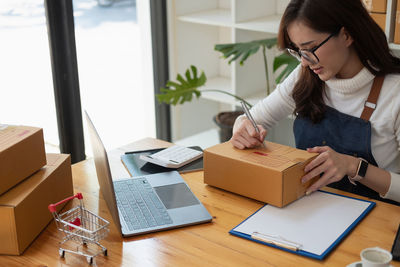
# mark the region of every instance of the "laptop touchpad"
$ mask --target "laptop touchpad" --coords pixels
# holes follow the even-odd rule
[[[167,209],[172,209],[177,208],[194,205],[198,205],[199,201],[195,198],[190,190],[185,183],[177,183],[179,184],[174,184],[162,186],[154,187],[156,192]]]

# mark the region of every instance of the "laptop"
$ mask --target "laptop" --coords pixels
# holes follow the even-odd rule
[[[206,209],[191,191],[188,186],[177,171],[159,173],[114,180],[112,178],[107,154],[103,144],[87,112],[85,111],[86,118],[89,130],[98,180],[102,194],[106,202],[115,223],[120,230],[123,237],[127,237],[142,234],[208,222],[213,219]]]

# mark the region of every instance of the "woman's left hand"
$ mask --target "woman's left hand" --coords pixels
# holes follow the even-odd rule
[[[313,153],[319,153],[319,155],[307,165],[304,170],[306,175],[302,177],[302,184],[308,181],[314,177],[323,173],[323,175],[313,184],[308,188],[306,194],[309,194],[317,190],[322,187],[334,182],[341,180],[345,176],[352,172],[349,171],[350,167],[353,157],[343,154],[339,153],[335,151],[331,148],[327,146],[319,147],[308,148],[307,151]]]

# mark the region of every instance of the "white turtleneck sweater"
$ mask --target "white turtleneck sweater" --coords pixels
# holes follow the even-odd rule
[[[391,176],[391,183],[388,192],[382,197],[394,200],[400,202],[400,74],[390,74],[385,77],[376,108],[370,119],[372,128],[371,137],[371,145],[372,153],[379,167],[390,172]],[[375,76],[369,72],[367,68],[363,68],[357,75],[349,79],[341,79],[333,78],[325,82],[325,89],[326,95],[324,99],[325,104],[343,113],[356,117],[360,117],[371,88]],[[274,126],[278,121],[293,113],[295,104],[291,94],[295,84],[300,74],[301,66],[299,65],[270,95],[258,103],[251,109],[251,113],[257,123],[263,125],[267,130]]]

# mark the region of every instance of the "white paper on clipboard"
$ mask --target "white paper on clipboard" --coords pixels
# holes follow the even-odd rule
[[[260,233],[266,236],[270,236],[282,238],[282,240],[301,245],[301,250],[319,255],[323,254],[328,248],[346,232],[349,228],[368,208],[371,204],[371,202],[346,197],[321,191],[317,191],[294,202],[283,208],[279,208],[269,205],[265,206],[232,230],[252,236],[255,233]]]

